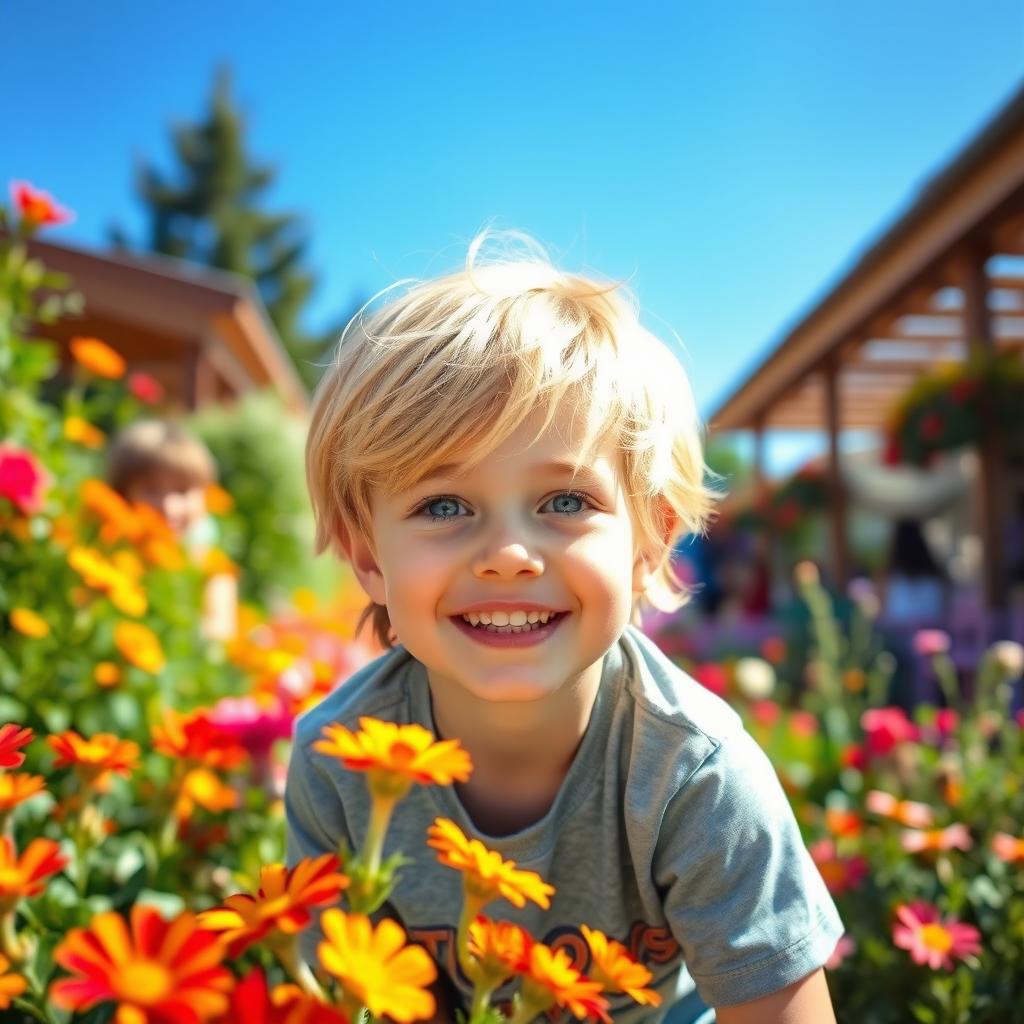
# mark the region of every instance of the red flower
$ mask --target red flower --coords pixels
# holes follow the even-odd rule
[[[919,427],[920,436],[927,441],[935,441],[941,436],[943,429],[943,422],[938,413],[931,413],[921,419]]]
[[[951,398],[958,404],[962,403],[974,396],[978,388],[978,382],[971,378],[964,378],[952,384],[949,391]]]
[[[865,858],[858,856],[841,856],[837,854],[835,841],[827,837],[811,845],[809,851],[830,893],[838,895],[858,887],[868,875],[868,864]]]
[[[34,226],[42,226],[66,223],[74,219],[74,213],[59,206],[48,193],[35,188],[28,182],[12,181],[10,186],[12,198],[16,208],[25,222]]]
[[[768,661],[773,664],[777,665],[785,659],[787,651],[786,641],[780,637],[774,636],[769,636],[761,643],[761,655]]]
[[[46,475],[39,463],[30,452],[8,444],[0,444],[0,498],[6,498],[23,514],[27,515],[37,510],[41,504]]]
[[[720,665],[713,663],[705,663],[695,667],[692,672],[693,678],[707,689],[719,696],[724,697],[727,689],[727,675],[725,671]]]
[[[164,388],[155,378],[143,372],[132,372],[127,379],[127,387],[129,391],[135,398],[144,403],[150,405],[159,403],[164,398]]]
[[[882,460],[884,464],[889,466],[898,465],[902,460],[902,449],[899,438],[893,433],[886,437]]]
[[[17,768],[25,761],[25,755],[19,750],[33,739],[33,731],[29,728],[25,728],[13,723],[6,723],[0,727],[0,768]]]
[[[918,736],[918,729],[909,719],[904,711],[896,706],[866,710],[861,719],[861,725],[865,733],[865,745],[869,756],[878,756],[890,753],[898,743],[917,740]]]

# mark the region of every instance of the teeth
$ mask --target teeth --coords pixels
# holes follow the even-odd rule
[[[475,613],[470,613],[464,618],[467,618],[472,626],[477,626],[480,622],[480,616]]]
[[[528,631],[532,627],[543,625],[555,617],[556,612],[550,611],[530,611],[516,610],[509,612],[498,610],[488,612],[473,612],[463,614],[463,619],[473,626],[491,627],[511,632],[521,632]]]
[[[532,611],[527,614],[527,621],[532,624],[537,623],[540,619],[539,613]]]
[[[522,611],[514,611],[508,614],[508,624],[514,627],[520,627],[526,625],[528,618],[527,613]]]

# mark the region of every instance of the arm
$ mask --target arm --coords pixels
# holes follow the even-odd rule
[[[835,1018],[823,968],[819,968],[811,974],[791,985],[771,995],[736,1005],[716,1008],[716,1019],[719,1024],[835,1024]]]

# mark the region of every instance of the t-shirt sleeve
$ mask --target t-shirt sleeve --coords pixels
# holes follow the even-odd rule
[[[711,1006],[727,1006],[766,996],[796,982],[825,963],[843,931],[836,908],[804,844],[791,809],[771,763],[750,735],[739,727],[724,737],[680,786],[668,804],[655,852],[654,880],[664,894],[665,913],[701,997]]]
[[[293,746],[287,774],[285,797],[286,835],[286,860],[290,867],[302,859],[338,852],[341,842],[350,843],[340,796],[327,774],[316,766],[313,759],[319,756],[297,738]],[[313,923],[300,934],[299,947],[303,958],[310,964],[317,965],[316,948],[322,937],[319,927],[319,913],[314,913]]]

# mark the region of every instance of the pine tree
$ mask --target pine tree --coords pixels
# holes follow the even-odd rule
[[[143,166],[137,174],[137,189],[150,217],[148,249],[243,275],[254,281],[278,333],[304,382],[311,388],[320,376],[320,366],[341,328],[317,336],[306,333],[300,325],[301,315],[315,285],[315,277],[302,266],[308,239],[299,217],[289,213],[273,214],[261,209],[261,196],[277,177],[274,166],[253,162],[246,150],[244,121],[232,98],[230,72],[223,68],[217,73],[207,115],[200,123],[175,125],[173,129],[173,146],[178,165],[169,177],[152,166]],[[127,247],[126,235],[115,228],[110,235],[115,245]]]

